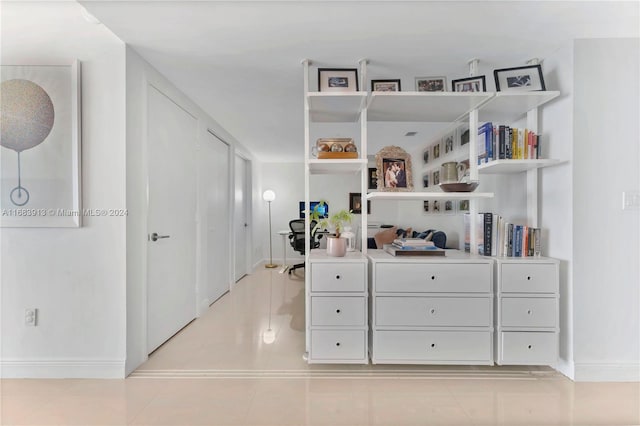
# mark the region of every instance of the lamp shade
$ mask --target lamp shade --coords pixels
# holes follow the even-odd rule
[[[266,190],[265,192],[264,190],[263,197],[262,195],[264,201],[271,202],[275,200],[276,196],[275,192],[272,190]]]

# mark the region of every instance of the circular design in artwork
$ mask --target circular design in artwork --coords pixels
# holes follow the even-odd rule
[[[0,109],[2,113],[0,119],[0,145],[19,153],[36,146],[43,142],[52,130],[55,118],[55,114],[52,100],[44,89],[34,82],[22,79],[14,79],[1,82],[0,93]]]
[[[19,186],[14,188],[10,193],[10,198],[13,204],[17,206],[22,206],[26,204],[29,200],[30,196],[28,191],[23,186]]]

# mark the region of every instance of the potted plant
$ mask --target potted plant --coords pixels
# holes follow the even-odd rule
[[[347,224],[351,223],[353,215],[349,210],[344,209],[332,214],[327,218],[320,218],[314,230],[319,229],[325,229],[329,228],[334,230],[334,236],[327,236],[327,253],[329,256],[340,257],[345,256],[347,248],[347,238],[341,238],[341,234]]]

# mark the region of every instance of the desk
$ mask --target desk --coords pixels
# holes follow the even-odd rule
[[[282,236],[283,256],[283,262],[282,267],[279,271],[281,274],[285,272],[289,267],[289,265],[287,265],[286,258],[286,254],[287,238],[291,231],[287,230],[281,230],[277,233]]]

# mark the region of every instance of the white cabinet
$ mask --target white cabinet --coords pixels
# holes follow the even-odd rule
[[[558,357],[559,312],[559,261],[548,258],[496,258],[496,343],[497,365],[554,365]]]
[[[368,363],[367,346],[368,313],[366,279],[367,259],[359,252],[349,253],[344,258],[328,257],[323,250],[313,250],[309,256],[306,271],[311,278],[310,291],[307,292],[308,310],[307,315],[309,340],[308,363]]]
[[[454,250],[447,251],[447,257],[394,257],[381,250],[371,250],[368,254],[369,259],[370,318],[370,353],[373,364],[466,364],[493,365],[493,259],[471,255]]]

